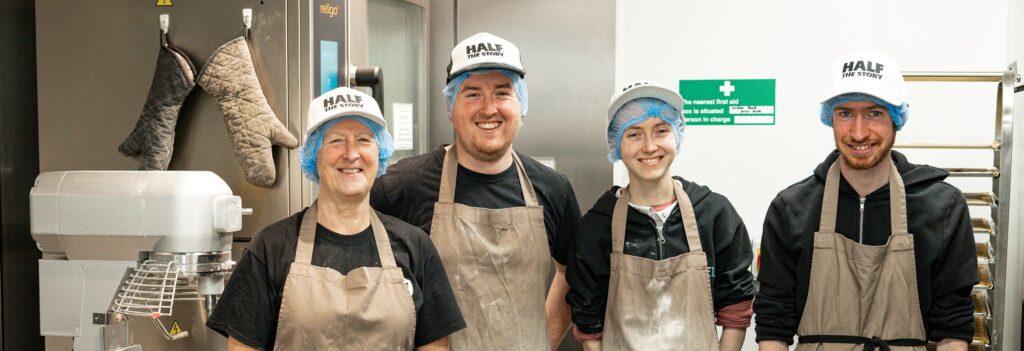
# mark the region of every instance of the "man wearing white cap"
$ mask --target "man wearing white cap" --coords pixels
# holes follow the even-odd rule
[[[836,147],[809,177],[780,192],[770,205],[764,224],[759,277],[760,288],[754,301],[757,340],[761,350],[787,350],[794,334],[798,334],[798,350],[925,350],[926,340],[938,342],[938,350],[965,350],[974,333],[971,288],[978,282],[975,244],[967,205],[961,192],[943,181],[949,173],[931,166],[911,164],[903,154],[891,150],[897,133],[905,124],[909,115],[901,70],[889,56],[869,51],[859,51],[840,58],[829,72],[835,84],[822,102],[821,121],[832,128]]]
[[[506,40],[488,33],[478,33],[457,44],[452,51],[444,95],[449,118],[455,132],[455,143],[399,162],[373,188],[371,199],[374,206],[424,229],[436,244],[468,328],[451,336],[452,350],[546,350],[555,346],[568,327],[569,311],[564,299],[567,288],[564,276],[580,214],[572,186],[565,176],[512,149],[512,145],[528,109],[527,89],[518,48]],[[553,257],[555,270],[554,280],[549,280]]]

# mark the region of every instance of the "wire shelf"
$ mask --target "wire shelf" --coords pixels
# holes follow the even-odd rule
[[[174,296],[177,292],[178,270],[174,263],[157,263],[151,260],[147,260],[131,272],[130,277],[122,283],[114,303],[114,311],[133,316],[147,316],[155,319],[161,316],[172,316]]]

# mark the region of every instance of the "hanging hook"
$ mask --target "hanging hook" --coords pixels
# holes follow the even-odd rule
[[[169,24],[169,15],[167,14],[160,14],[159,16],[159,20],[160,28],[162,33],[165,34],[168,32]]]
[[[161,33],[161,43],[166,45],[169,28],[169,14],[159,14],[159,22]]]
[[[252,9],[250,8],[246,8],[242,9],[242,19],[245,30],[247,37],[252,25]]]

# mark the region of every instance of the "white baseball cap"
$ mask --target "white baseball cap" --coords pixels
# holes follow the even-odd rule
[[[379,125],[386,130],[387,124],[376,101],[370,96],[358,90],[346,87],[338,87],[312,100],[308,109],[306,135],[307,139],[318,127],[335,118],[346,116],[357,116],[365,118]]]
[[[608,118],[611,119],[614,115],[623,105],[632,100],[640,98],[654,98],[666,102],[678,111],[682,112],[683,103],[683,99],[680,94],[659,84],[650,81],[638,80],[628,84],[611,97],[610,103],[608,109]]]
[[[448,78],[449,82],[461,73],[472,70],[488,68],[508,69],[517,73],[521,76],[525,76],[525,71],[522,65],[518,48],[512,43],[498,36],[484,32],[480,32],[458,43],[451,52],[451,60],[448,67]]]
[[[824,103],[838,96],[851,93],[861,93],[874,96],[895,106],[902,106],[905,102],[906,89],[901,69],[894,59],[885,54],[868,50],[862,50],[845,55],[836,61],[829,72],[829,76],[832,80],[832,87],[820,102]]]

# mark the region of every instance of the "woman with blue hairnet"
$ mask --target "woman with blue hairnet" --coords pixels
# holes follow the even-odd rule
[[[419,228],[375,211],[369,204],[369,192],[376,178],[384,174],[394,145],[377,104],[370,96],[351,88],[337,88],[315,99],[310,104],[306,139],[299,153],[303,174],[320,185],[319,196],[309,208],[263,229],[252,241],[237,266],[207,325],[229,338],[227,350],[448,350],[448,335],[466,327],[437,252],[426,233]]]
[[[727,199],[703,186],[670,174],[670,167],[679,150],[685,124],[681,113],[683,101],[679,94],[654,83],[639,81],[630,84],[613,96],[608,111],[609,118],[607,138],[611,162],[621,160],[630,175],[627,187],[612,186],[582,218],[573,261],[568,267],[567,277],[571,289],[565,298],[572,308],[575,336],[589,350],[740,350],[751,316],[751,303],[754,292],[749,266],[752,260],[750,242],[741,218]],[[722,339],[716,338],[716,324],[723,327]]]

